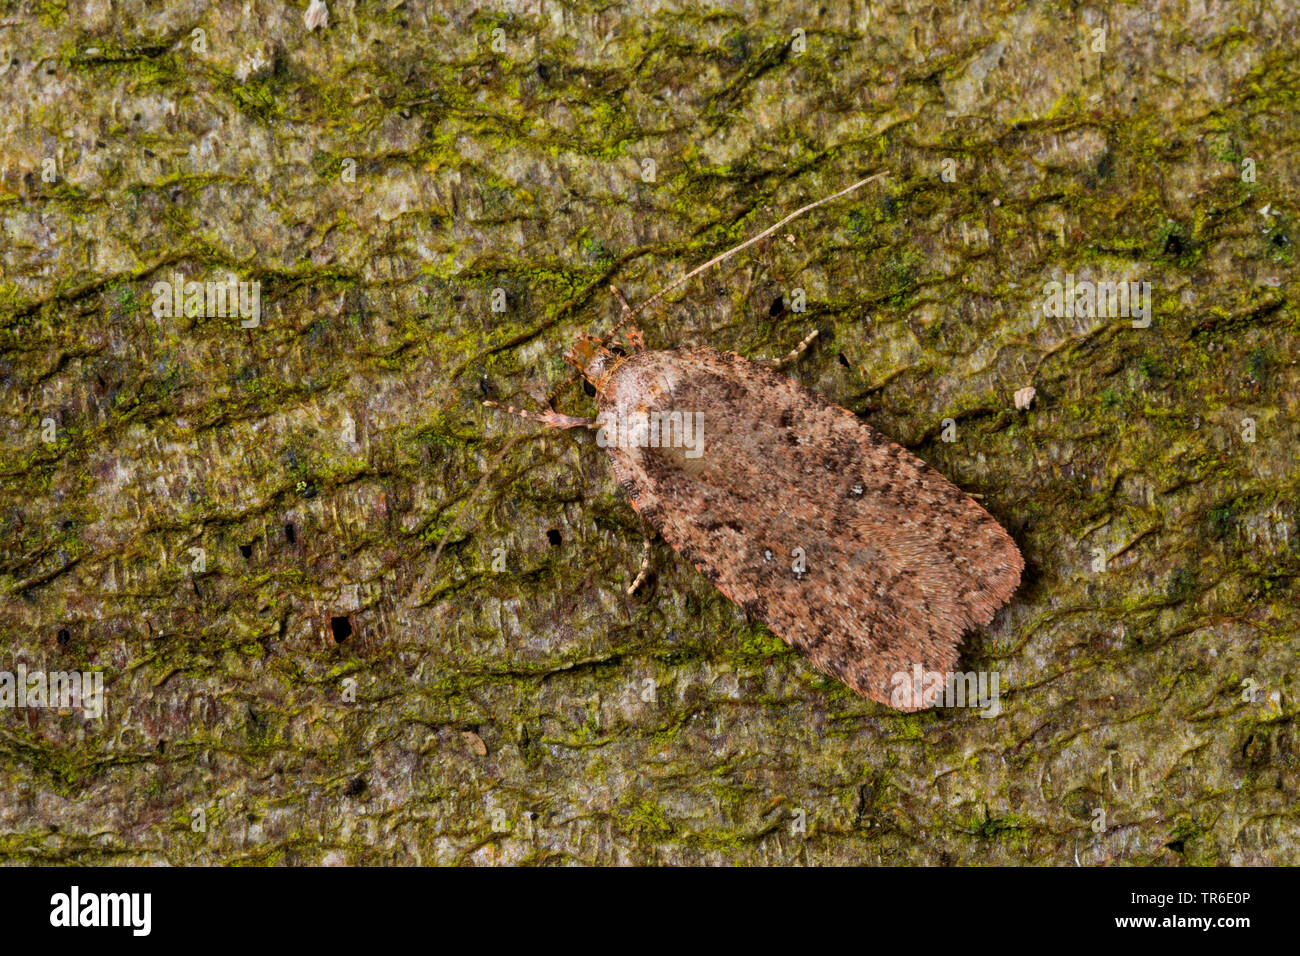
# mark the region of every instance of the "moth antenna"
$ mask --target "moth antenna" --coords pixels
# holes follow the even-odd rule
[[[440,540],[426,570],[417,586],[409,593],[407,603],[409,607],[415,607],[419,597],[433,576],[437,563],[446,543],[458,529],[462,518],[496,470],[505,456],[521,439],[522,435],[517,434],[510,437],[490,463],[478,483],[457,514],[448,530]]]
[[[490,462],[483,475],[453,520],[451,525],[438,544],[426,570],[419,583],[408,598],[408,606],[415,607],[418,598],[432,577],[445,544],[459,528],[461,520],[477,498],[488,481],[495,473],[505,455],[518,443],[523,435],[513,435]],[[497,408],[531,421],[536,421],[550,428],[596,427],[595,420],[562,415],[549,408],[543,413],[533,413],[488,400],[483,402],[485,406]]]
[[[617,290],[610,286],[624,306],[623,316],[602,340],[603,345],[611,336],[648,307],[695,276],[720,263],[736,253],[762,240],[794,219],[820,206],[845,196],[864,185],[887,175],[887,171],[881,171],[858,181],[838,192],[810,203],[796,210],[761,232],[740,244],[718,255],[687,273],[653,295],[635,308],[630,308]]]

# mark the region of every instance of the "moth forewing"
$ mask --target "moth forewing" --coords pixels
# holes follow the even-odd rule
[[[920,460],[838,406],[757,363],[706,347],[634,353],[606,380],[601,412],[624,418],[638,413],[660,421],[697,414],[704,425],[697,458],[670,444],[630,441],[608,445],[614,473],[643,517],[723,593],[828,672],[864,696],[897,707],[891,691],[901,673],[953,671],[963,630],[986,623],[1017,586],[1024,563],[1012,539],[982,507]]]

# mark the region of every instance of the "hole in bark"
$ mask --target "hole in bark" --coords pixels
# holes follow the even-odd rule
[[[296,531],[294,526],[291,522],[284,525],[284,531],[286,539],[290,545],[296,545]]]
[[[851,368],[851,364],[844,355],[842,352],[838,356],[838,361],[841,366],[845,368]]]
[[[782,296],[777,296],[770,305],[769,310],[769,315],[774,317],[780,315],[784,310],[784,301]]]
[[[253,545],[251,544],[243,544],[238,546],[241,554],[245,559],[249,559],[252,553]]]
[[[594,397],[596,393],[596,389],[592,383],[584,379],[583,382],[583,390],[585,395],[589,397]]]
[[[367,788],[367,782],[362,778],[358,777],[353,779],[348,782],[345,788],[345,795],[351,797],[356,797],[364,794]]]
[[[66,647],[70,641],[70,631],[66,628],[60,628],[57,633],[56,639],[60,647]]]
[[[559,546],[562,542],[562,534],[556,529],[551,529],[546,532],[547,538],[551,546]]]
[[[1041,575],[1041,570],[1038,564],[1031,559],[1026,559],[1024,569],[1021,576],[1020,589],[1027,589],[1033,587]]]
[[[345,616],[333,616],[330,622],[331,632],[336,643],[341,643],[351,636],[353,632],[349,619]]]

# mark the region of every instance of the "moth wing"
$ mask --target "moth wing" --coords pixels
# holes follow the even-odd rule
[[[601,420],[694,422],[695,434],[643,428],[635,441],[608,441],[614,472],[640,513],[726,596],[765,622],[774,633],[863,696],[908,711],[931,705],[917,693],[916,675],[948,675],[956,666],[963,631],[987,623],[1018,585],[1024,562],[1013,540],[985,510],[926,464],[844,410],[787,378],[734,354],[693,348],[633,354],[613,372],[600,399]]]

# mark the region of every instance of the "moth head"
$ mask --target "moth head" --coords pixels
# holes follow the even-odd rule
[[[588,335],[582,335],[574,344],[566,355],[565,360],[596,388],[597,392],[603,392],[605,383],[622,359],[618,354],[604,347],[601,340]]]

